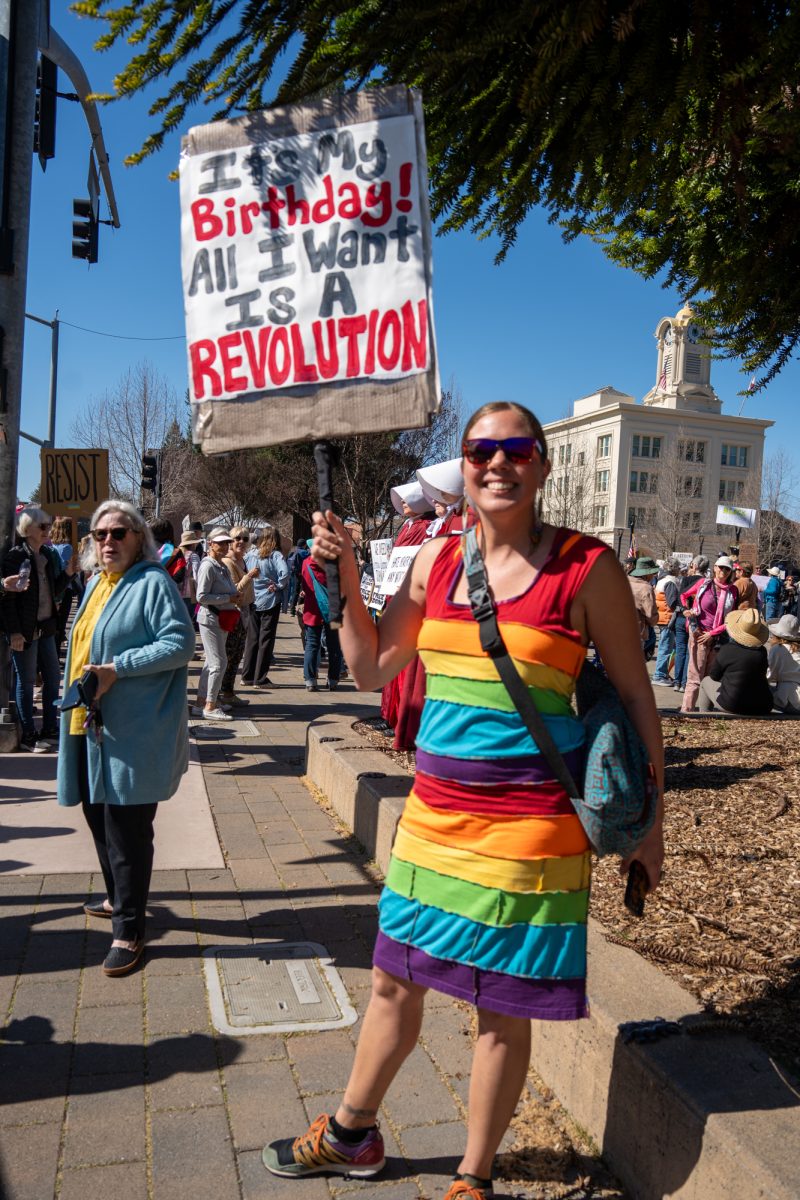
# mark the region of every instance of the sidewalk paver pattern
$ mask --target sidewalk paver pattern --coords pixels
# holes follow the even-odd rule
[[[87,894],[103,894],[100,871],[56,874],[1,874],[0,1003],[6,1024],[0,1055],[0,1194],[10,1200],[261,1200],[317,1200],[365,1190],[382,1200],[442,1196],[463,1147],[469,1014],[445,997],[431,995],[423,1038],[388,1095],[380,1117],[389,1155],[385,1175],[366,1184],[340,1177],[287,1181],[270,1176],[260,1163],[261,1146],[270,1138],[298,1133],[320,1112],[335,1104],[346,1080],[369,991],[377,886],[359,848],[325,813],[302,781],[306,725],[330,707],[354,719],[374,712],[378,697],[358,695],[349,682],[334,694],[309,695],[303,690],[296,623],[284,617],[280,629],[273,691],[252,692],[247,715],[258,726],[258,737],[231,737],[224,726],[196,743],[225,865],[219,868],[158,870],[153,875],[145,966],[129,976],[109,980],[100,971],[111,930],[82,913]],[[202,966],[204,947],[275,941],[319,941],[331,953],[360,1019],[348,1029],[298,1034],[225,1037],[212,1027]],[[179,861],[180,830],[172,828],[171,861]],[[61,818],[54,802],[49,821],[57,826]]]

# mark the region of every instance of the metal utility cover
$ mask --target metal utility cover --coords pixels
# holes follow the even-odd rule
[[[230,722],[213,722],[200,718],[189,720],[189,726],[191,734],[198,739],[228,739],[234,737],[249,738],[258,736],[258,730],[254,723],[248,719],[236,719]]]
[[[219,1032],[237,1037],[254,1034],[335,1029],[354,1024],[358,1015],[350,1003],[342,980],[325,948],[318,943],[264,943],[242,946],[211,947],[204,951],[204,964],[213,1024]]]

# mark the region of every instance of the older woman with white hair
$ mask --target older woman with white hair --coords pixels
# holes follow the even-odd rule
[[[60,672],[56,642],[58,606],[66,587],[75,573],[76,565],[71,558],[64,567],[58,554],[45,544],[52,526],[52,518],[40,508],[30,505],[17,515],[17,544],[5,555],[0,572],[2,576],[23,575],[23,588],[2,592],[2,621],[11,650],[16,682],[15,699],[22,727],[21,748],[35,753],[50,750],[58,739],[56,704],[59,692]],[[33,712],[33,693],[37,671],[41,671],[43,719],[41,731],[36,731]]]
[[[113,941],[102,968],[109,977],[127,974],[136,966],[143,952],[146,908],[153,862],[153,826],[158,804],[173,796],[188,765],[187,668],[196,644],[191,622],[177,587],[160,564],[152,534],[139,512],[127,502],[109,499],[96,510],[91,521],[91,539],[82,566],[95,572],[88,585],[69,640],[58,771],[58,804],[69,806],[81,805],[92,834],[104,880],[106,897],[84,905],[87,915],[112,921]]]

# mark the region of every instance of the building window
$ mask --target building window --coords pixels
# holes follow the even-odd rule
[[[585,462],[585,451],[579,451],[577,455],[577,466],[583,466]]]
[[[699,532],[701,527],[701,512],[693,511],[695,512],[685,512],[681,514],[681,528],[685,530],[690,530],[693,532]]]
[[[596,485],[595,490],[599,493],[607,493],[609,490],[609,470],[605,469],[596,472]]]
[[[662,441],[661,437],[653,437],[646,435],[637,435],[632,436],[632,457],[660,458],[661,445]]]
[[[726,444],[722,444],[721,451],[721,465],[724,466],[746,468],[748,464],[748,447]]]
[[[605,458],[610,456],[611,450],[611,435],[609,434],[598,436],[597,443],[597,458]]]
[[[606,528],[608,521],[608,507],[605,505],[598,505],[594,507],[594,528]]]
[[[548,498],[552,497],[553,491],[553,480],[551,476],[547,481],[546,488],[546,495]]]
[[[636,508],[632,507],[628,509],[628,527],[631,527],[632,522],[635,522],[635,527],[639,529],[647,526],[648,522],[648,510],[645,508]]]
[[[682,440],[678,442],[678,450],[679,458],[685,461],[691,462],[704,463],[705,457],[706,444],[704,441],[686,440]]]
[[[570,443],[562,444],[559,447],[559,465],[561,466],[568,465],[571,461],[571,452],[572,448]]]
[[[658,476],[653,473],[645,471],[631,471],[629,491],[633,492],[654,494],[657,490],[658,480]]]
[[[744,484],[742,480],[720,479],[719,488],[719,498],[720,502],[734,502],[742,499],[744,491]]]
[[[696,476],[685,476],[683,480],[683,495],[687,497],[701,498],[703,494],[703,481],[702,477]]]

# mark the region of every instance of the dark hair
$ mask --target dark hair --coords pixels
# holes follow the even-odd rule
[[[307,539],[303,537],[299,537],[296,542],[296,548],[306,548]]]
[[[740,561],[740,568],[744,577],[749,579],[753,573],[753,563],[746,561]]]
[[[164,519],[160,519],[150,523],[150,529],[157,544],[162,545],[175,542],[175,537],[173,525],[169,520]]]
[[[526,426],[528,434],[540,441],[543,448],[543,460],[548,458],[547,441],[541,424],[534,414],[527,408],[515,402],[497,401],[484,404],[472,414],[467,423],[464,430],[462,441],[467,439],[470,431],[476,423],[485,416],[498,412],[511,411],[518,415]]]

